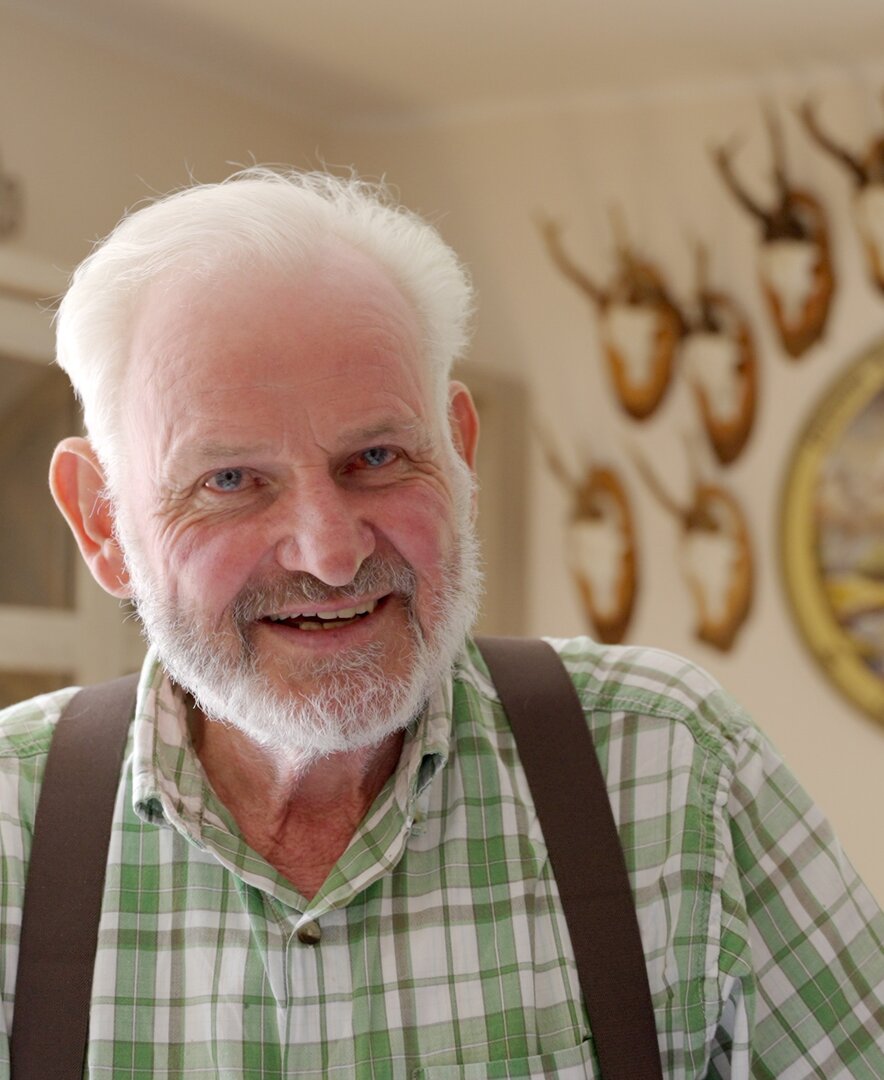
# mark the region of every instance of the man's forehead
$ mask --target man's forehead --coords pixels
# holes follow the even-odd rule
[[[219,256],[197,262],[185,254],[155,277],[146,280],[137,294],[135,310],[137,320],[156,313],[174,317],[205,308],[214,308],[239,296],[250,299],[263,294],[277,296],[322,295],[326,305],[344,304],[356,295],[371,300],[401,317],[407,312],[410,318],[420,322],[415,305],[409,293],[377,259],[333,237],[322,240],[309,250],[292,254],[289,258],[283,253],[273,257],[259,253],[247,254],[231,252],[230,260]]]
[[[218,358],[234,352],[240,361],[244,385],[274,376],[262,369],[263,362],[288,348],[308,350],[315,361],[308,370],[312,379],[345,372],[352,353],[354,363],[372,362],[371,348],[380,361],[394,357],[408,361],[416,380],[425,382],[423,327],[413,305],[384,270],[366,255],[341,247],[290,270],[276,265],[226,268],[191,278],[179,271],[169,272],[146,287],[136,306],[129,343],[130,368],[138,368],[136,386],[160,378],[165,384],[187,378],[189,373],[212,370]],[[288,373],[277,369],[276,376],[289,381]]]

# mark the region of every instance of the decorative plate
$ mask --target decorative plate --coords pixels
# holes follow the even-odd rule
[[[799,438],[788,467],[782,503],[781,554],[788,596],[801,634],[824,671],[850,700],[873,717],[884,722],[884,343],[879,341],[832,384],[821,400]]]

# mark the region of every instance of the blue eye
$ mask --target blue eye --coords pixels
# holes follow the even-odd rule
[[[228,468],[215,473],[206,484],[215,490],[224,491],[233,491],[237,490],[241,487],[244,476],[242,469]]]
[[[389,463],[393,456],[392,451],[385,447],[373,447],[361,452],[360,459],[370,468],[377,468]]]

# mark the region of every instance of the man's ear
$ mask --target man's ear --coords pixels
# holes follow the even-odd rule
[[[479,419],[473,399],[467,387],[462,382],[452,381],[449,385],[449,417],[454,445],[471,470],[475,471],[475,465],[479,431]]]
[[[122,551],[114,533],[112,508],[106,493],[106,483],[103,469],[89,441],[79,437],[70,437],[62,441],[55,450],[50,467],[49,484],[55,501],[73,533],[83,557],[96,581],[111,595],[123,599],[131,595]]]

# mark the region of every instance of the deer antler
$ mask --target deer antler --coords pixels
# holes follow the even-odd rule
[[[731,158],[736,146],[735,141],[731,140],[730,147],[726,144],[711,149],[712,160],[715,165],[726,186],[737,201],[745,210],[760,221],[767,228],[770,222],[771,216],[766,210],[749,195],[737,178],[733,168]]]
[[[709,255],[708,248],[701,240],[695,240],[693,244],[696,281],[696,293],[700,309],[701,328],[707,330],[715,330],[715,323],[710,302],[709,275]]]
[[[700,240],[697,240],[693,243],[696,278],[696,286],[698,294],[703,294],[708,292],[709,268],[709,253],[707,245]]]
[[[558,269],[582,291],[590,298],[593,303],[601,307],[606,303],[607,297],[604,291],[582,270],[576,265],[565,251],[561,241],[561,225],[552,219],[540,215],[538,225],[547,250]]]
[[[679,506],[662,484],[647,461],[636,446],[632,446],[629,451],[642,478],[648,487],[651,493],[664,509],[674,517],[680,524],[685,525],[688,516],[686,510]]]
[[[617,204],[611,204],[608,209],[608,214],[618,253],[628,263],[634,260],[622,207]]]
[[[809,97],[801,103],[796,112],[810,137],[827,153],[848,168],[859,186],[864,186],[869,180],[868,172],[859,159],[853,155],[845,148],[835,142],[820,126],[814,111],[814,105]]]
[[[614,204],[609,207],[609,217],[618,255],[626,272],[627,278],[633,285],[639,285],[642,276],[640,263],[630,243],[624,214],[622,208],[618,205]]]
[[[763,107],[764,116],[770,139],[773,159],[773,177],[782,202],[786,202],[790,192],[790,186],[786,166],[785,145],[781,123],[773,105],[768,101]]]

